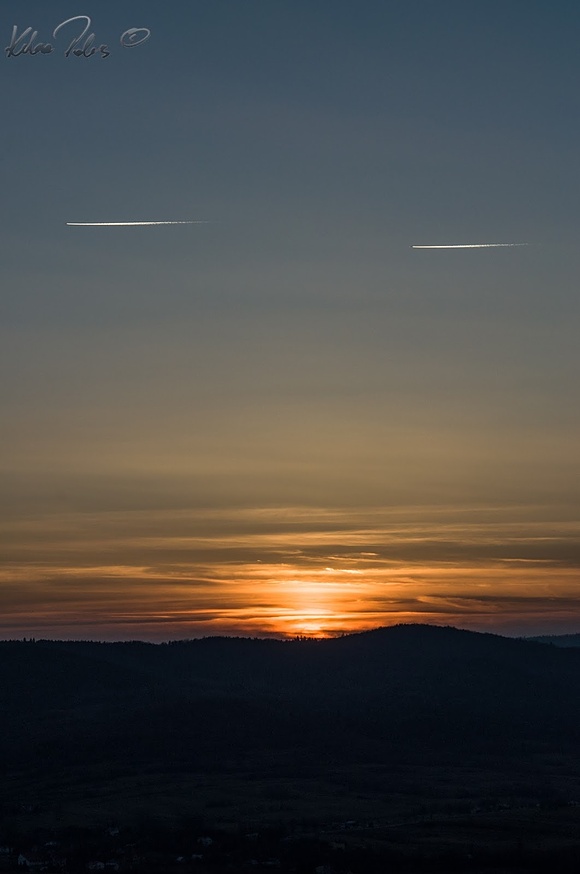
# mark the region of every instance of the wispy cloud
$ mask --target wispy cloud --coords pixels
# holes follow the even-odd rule
[[[66,222],[66,226],[83,227],[122,227],[168,225],[199,224],[209,223],[209,221],[201,220],[184,220],[170,221],[165,220],[161,221],[142,221],[120,222]]]
[[[335,509],[295,507],[217,510],[106,512],[5,520],[1,527],[7,543],[0,566],[0,636],[34,635],[161,639],[209,634],[284,635],[304,634],[329,635],[403,621],[440,622],[475,628],[527,633],[580,628],[580,601],[577,596],[580,543],[580,524],[544,509],[544,521],[540,521],[541,508],[442,507]]]
[[[467,244],[444,244],[446,245],[418,244],[412,245],[411,248],[416,249],[470,249],[489,248],[527,246],[531,244],[523,242],[524,243],[489,243]]]

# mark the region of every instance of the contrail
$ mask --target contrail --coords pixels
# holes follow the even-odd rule
[[[513,247],[526,246],[531,244],[523,242],[525,243],[496,243],[474,244],[464,244],[442,245],[412,245],[411,248],[416,249],[454,249],[477,248]]]
[[[146,221],[124,222],[66,222],[66,226],[99,227],[141,226],[164,225],[191,224],[209,223],[208,221],[198,220],[193,220],[191,221]]]

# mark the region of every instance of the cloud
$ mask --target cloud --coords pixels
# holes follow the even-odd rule
[[[427,245],[423,244],[419,245],[412,245],[411,248],[416,249],[459,249],[486,248],[509,247],[527,246],[531,244],[527,243],[482,243],[480,244],[461,244],[439,245]]]
[[[85,227],[116,227],[166,225],[199,224],[210,222],[202,220],[180,220],[178,221],[143,221],[121,222],[67,222],[66,226]]]
[[[571,518],[571,508],[438,506],[346,508],[288,507],[162,509],[38,514],[0,522],[0,532],[7,544],[0,567],[0,636],[68,635],[82,616],[82,637],[162,639],[229,633],[256,635],[333,634],[403,621],[432,621],[478,628],[520,630],[524,633],[580,626],[580,600],[576,597],[580,550],[580,525]]]

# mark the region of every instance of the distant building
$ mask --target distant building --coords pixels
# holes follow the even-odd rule
[[[17,861],[18,866],[32,870],[40,870],[48,865],[47,861],[43,857],[36,853],[30,852],[31,853],[19,854]]]

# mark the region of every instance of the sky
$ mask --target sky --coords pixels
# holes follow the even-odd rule
[[[0,165],[0,637],[168,640],[219,634],[258,636],[330,635],[404,622],[428,622],[511,635],[580,632],[580,445],[578,295],[580,216],[580,6],[536,0],[315,0],[235,0],[52,2],[1,2],[0,106],[3,114]],[[29,27],[54,50],[8,57],[14,26],[18,37]],[[91,58],[65,53],[86,22],[61,22],[88,15],[97,51]],[[67,222],[204,222],[136,227],[71,227]],[[441,250],[412,246],[527,242],[517,247]],[[139,45],[121,45],[121,35],[133,27],[151,31]]]

